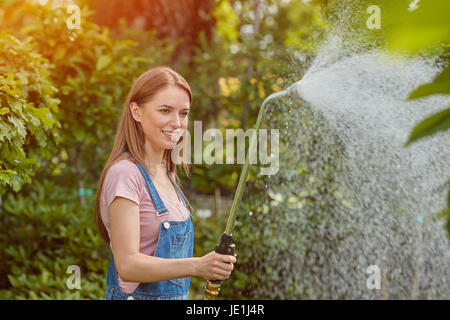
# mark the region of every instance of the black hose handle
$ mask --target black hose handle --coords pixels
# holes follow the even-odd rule
[[[221,239],[220,243],[215,247],[214,251],[219,254],[234,255],[235,251],[235,246],[232,242],[232,236],[225,233],[223,233]],[[221,280],[207,280],[205,291],[205,300],[213,300],[218,296],[220,289],[221,284]]]

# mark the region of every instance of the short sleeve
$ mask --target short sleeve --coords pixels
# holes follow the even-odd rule
[[[139,206],[140,204],[140,183],[139,178],[140,172],[136,165],[126,160],[124,160],[116,163],[110,167],[105,177],[103,186],[105,195],[106,204],[108,208],[116,197],[119,196],[130,200],[134,202]]]

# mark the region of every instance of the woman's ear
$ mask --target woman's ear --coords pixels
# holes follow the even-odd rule
[[[138,122],[141,122],[141,112],[140,108],[137,104],[136,102],[132,101],[129,106],[131,114],[134,120]]]

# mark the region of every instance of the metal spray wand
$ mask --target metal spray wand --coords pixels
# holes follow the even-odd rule
[[[234,255],[235,246],[232,242],[232,234],[234,227],[238,209],[245,189],[250,167],[250,158],[254,153],[255,148],[256,148],[257,134],[263,123],[266,111],[266,106],[268,102],[278,97],[289,95],[296,99],[300,98],[300,81],[298,81],[285,90],[268,96],[263,102],[258,113],[255,130],[251,137],[248,151],[246,155],[245,163],[243,167],[230,211],[225,230],[221,237],[220,243],[215,248],[215,252],[221,254]],[[207,280],[205,291],[205,300],[211,300],[218,296],[221,284],[221,280]]]

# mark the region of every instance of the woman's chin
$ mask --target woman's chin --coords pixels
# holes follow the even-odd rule
[[[176,141],[172,141],[174,142],[166,142],[164,145],[164,149],[166,150],[170,150],[174,149],[178,142]]]

